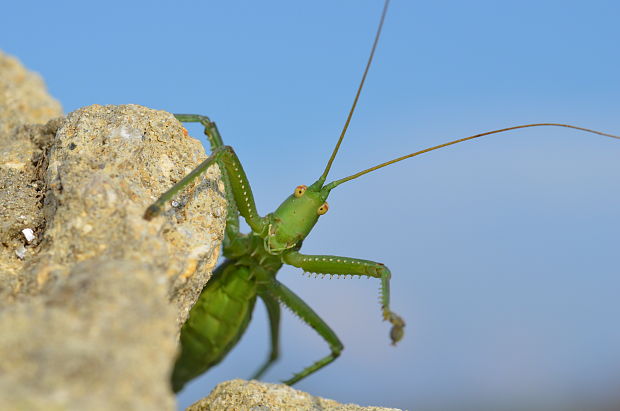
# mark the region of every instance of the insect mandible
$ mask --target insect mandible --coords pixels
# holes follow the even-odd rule
[[[391,272],[383,264],[369,260],[329,255],[305,255],[300,252],[303,241],[318,221],[319,217],[328,211],[327,199],[332,189],[344,183],[381,168],[418,155],[451,145],[484,136],[522,128],[549,126],[571,128],[615,138],[619,137],[572,125],[555,123],[525,124],[473,135],[403,156],[326,184],[328,174],[345,134],[354,111],[375,52],[388,6],[387,0],[384,8],[366,67],[340,137],[321,176],[312,185],[298,185],[276,211],[263,217],[258,214],[250,185],[241,163],[231,147],[225,145],[214,122],[205,116],[180,114],[175,116],[182,122],[197,122],[203,125],[212,149],[212,155],[187,176],[159,198],[145,213],[145,218],[150,219],[161,213],[166,203],[210,166],[217,163],[222,171],[228,202],[228,212],[223,251],[226,261],[215,270],[213,277],[203,290],[181,331],[181,353],[176,363],[172,378],[173,389],[178,392],[188,382],[221,361],[240,339],[248,325],[257,297],[261,298],[267,308],[271,332],[271,353],[252,378],[260,378],[279,356],[279,338],[280,304],[285,305],[318,333],[329,345],[330,353],[286,380],[285,384],[293,384],[317,371],[333,361],[340,355],[343,345],[328,325],[300,298],[276,279],[276,274],[284,263],[313,273],[370,277],[379,279],[381,283],[381,307],[383,318],[391,324],[390,339],[393,345],[403,338],[405,321],[391,309],[389,288]],[[239,217],[243,217],[252,230],[250,234],[240,234]]]

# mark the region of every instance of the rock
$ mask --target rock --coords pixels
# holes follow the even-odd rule
[[[17,126],[25,124],[40,124],[45,123],[51,119],[62,115],[62,109],[59,103],[48,94],[43,81],[39,75],[28,71],[15,58],[0,52],[0,136],[7,136],[11,130]]]
[[[170,391],[168,378],[171,362],[175,352],[174,312],[166,303],[166,287],[159,286],[153,281],[151,268],[138,262],[94,258],[74,265],[63,281],[59,281],[43,296],[5,308],[0,316],[0,324],[6,332],[0,333],[0,351],[2,358],[0,385],[0,410],[42,410],[53,409],[74,410],[147,409],[174,410],[174,398]]]
[[[42,208],[45,191],[45,185],[42,174],[45,167],[47,150],[62,120],[51,120],[47,125],[23,125],[14,127],[13,132],[6,135],[0,134],[0,210],[0,305],[14,300],[15,294],[21,287],[21,276],[19,272],[24,269],[25,261],[39,241],[38,236],[45,224]],[[31,230],[35,238],[29,241],[24,236],[24,230]]]
[[[335,401],[314,396],[282,384],[272,384],[255,381],[246,381],[238,379],[222,383],[215,387],[209,396],[188,407],[186,411],[218,411],[239,410],[272,411],[296,410],[303,411],[380,411],[397,410],[393,408],[371,407],[364,407],[352,404],[341,404]]]
[[[37,83],[30,74],[16,75],[19,64],[0,60],[0,70],[9,66],[9,75],[0,72],[0,79],[15,78],[15,87],[2,87],[14,97],[2,97],[0,113],[13,117],[0,119],[0,329],[0,409],[36,410],[41,409],[175,409],[174,398],[170,388],[169,376],[176,354],[178,330],[217,260],[225,222],[225,201],[217,167],[212,167],[198,182],[178,197],[176,206],[148,223],[142,217],[147,206],[206,157],[202,144],[191,138],[171,114],[135,106],[89,106],[43,125],[23,124],[47,120],[53,114],[53,100],[33,91]],[[45,101],[28,100],[24,97],[37,97]],[[19,91],[20,86],[33,89]]]
[[[62,116],[62,110],[59,103],[47,94],[43,80],[35,73],[29,72],[14,58],[0,52],[0,205],[0,242],[0,297],[4,302],[6,288],[11,283],[10,289],[15,287],[16,273],[24,264],[16,258],[15,251],[25,251],[20,248],[24,240],[21,230],[40,225],[42,221],[38,212],[43,195],[38,163],[43,160],[44,147],[48,146],[58,124],[47,126],[31,126],[27,124],[45,123],[55,117]]]
[[[177,326],[181,325],[216,263],[223,234],[226,213],[223,182],[219,181],[219,170],[214,166],[191,187],[183,192],[176,200],[177,206],[149,223],[142,218],[149,204],[207,157],[201,143],[187,135],[185,130],[171,114],[134,105],[120,106],[100,106],[94,105],[72,112],[60,127],[50,148],[44,182],[47,188],[43,210],[46,226],[41,236],[41,251],[32,261],[24,281],[31,290],[45,288],[45,279],[62,278],[68,264],[98,257],[138,261],[151,267],[154,280],[169,287],[170,300],[179,308]]]

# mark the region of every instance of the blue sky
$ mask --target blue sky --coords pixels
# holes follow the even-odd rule
[[[306,253],[326,253],[377,260],[391,268],[393,309],[407,318],[407,335],[397,349],[388,345],[388,326],[381,321],[377,299],[378,281],[309,279],[293,269],[284,269],[279,277],[323,316],[347,348],[336,362],[296,387],[338,401],[426,410],[523,404],[529,409],[567,409],[569,405],[610,397],[620,384],[620,331],[617,324],[619,279],[618,257],[620,141],[566,130],[541,128],[496,136],[428,154],[340,186],[330,197],[330,209],[303,246]],[[260,213],[271,212],[298,185],[312,183],[322,170],[343,123],[366,59],[383,2],[377,0],[293,2],[289,1],[111,2],[7,2],[0,27],[0,47],[43,75],[50,90],[68,112],[85,105],[134,103],[169,111],[207,114],[218,123],[225,142],[234,146],[250,178]],[[618,53],[620,3],[613,1],[422,1],[393,0],[377,55],[348,134],[331,174],[335,179],[405,153],[486,130],[530,122],[565,122],[620,134],[620,60]],[[206,395],[219,380],[249,377],[268,352],[264,309],[259,305],[248,334],[226,361],[180,394],[181,406]],[[314,332],[288,314],[283,321],[283,356],[265,379],[278,382],[324,355],[328,348]]]

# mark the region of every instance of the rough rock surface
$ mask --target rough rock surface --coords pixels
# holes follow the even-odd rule
[[[43,183],[46,188],[42,211],[46,227],[40,232],[40,249],[23,274],[21,292],[31,293],[46,287],[49,281],[64,277],[70,264],[95,258],[138,261],[151,267],[154,279],[161,285],[170,285],[170,298],[179,308],[179,325],[185,320],[188,311],[217,261],[225,220],[225,201],[218,168],[214,166],[191,188],[182,193],[165,215],[148,222],[143,219],[144,212],[149,204],[207,157],[200,142],[189,137],[178,121],[169,113],[147,109],[139,106],[93,106],[80,109],[70,114],[60,126],[48,151]]]
[[[295,410],[304,411],[380,411],[397,410],[393,408],[371,407],[364,407],[352,404],[341,404],[335,401],[314,396],[281,384],[272,384],[255,381],[246,381],[238,379],[222,383],[215,387],[209,396],[188,407],[187,411],[219,411],[240,410],[273,411]]]
[[[190,138],[171,114],[135,106],[90,106],[42,125],[24,123],[45,121],[61,113],[51,98],[44,98],[44,89],[33,91],[40,83],[13,60],[0,57],[0,69],[8,69],[8,74],[0,72],[0,79],[15,80],[14,86],[0,86],[0,113],[8,117],[0,122],[0,325],[0,409],[22,410],[55,409],[174,409],[174,397],[170,389],[169,376],[176,352],[178,327],[215,265],[224,228],[225,201],[217,167],[213,167],[205,176],[177,199],[176,207],[147,223],[142,217],[147,205],[206,157],[200,142]]]
[[[0,51],[0,135],[5,135],[16,126],[29,123],[36,124],[44,123],[51,119],[62,115],[62,109],[59,103],[48,94],[43,81],[38,74],[25,70],[18,60],[5,54]]]
[[[14,258],[14,250],[23,244],[23,236],[20,231],[28,227],[35,227],[42,223],[38,212],[42,198],[38,163],[43,159],[43,147],[47,146],[59,124],[52,124],[48,127],[28,126],[27,124],[47,123],[51,118],[62,116],[62,110],[59,103],[47,94],[43,80],[35,73],[29,72],[14,58],[0,52],[0,212],[0,271],[0,297],[4,297],[3,292],[8,284],[3,279],[14,280],[16,271],[24,264]]]

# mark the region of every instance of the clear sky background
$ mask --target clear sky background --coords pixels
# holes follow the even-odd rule
[[[338,401],[421,410],[506,409],[594,409],[594,404],[613,401],[620,387],[619,267],[620,193],[620,141],[562,129],[541,128],[496,136],[428,154],[341,186],[330,195],[330,209],[304,244],[306,253],[327,253],[378,260],[391,268],[393,309],[407,318],[406,337],[398,347],[391,347],[377,302],[378,280],[308,279],[295,269],[283,269],[279,277],[321,314],[342,339],[346,349],[337,361],[296,387]],[[85,105],[134,103],[175,112],[204,113],[217,121],[225,141],[235,148],[249,176],[260,213],[271,212],[297,185],[312,183],[321,172],[342,126],[365,62],[382,6],[382,0],[320,1],[73,1],[5,1],[1,8],[0,47],[43,75],[51,92],[69,112]],[[360,104],[331,175],[335,179],[403,154],[474,133],[529,122],[565,122],[620,134],[619,1],[426,1],[394,0]],[[183,407],[207,394],[219,380],[250,376],[268,352],[265,309],[259,304],[247,336],[222,364],[182,392],[178,401]],[[314,332],[287,313],[283,318],[282,357],[265,379],[276,383],[326,354],[327,346]]]

